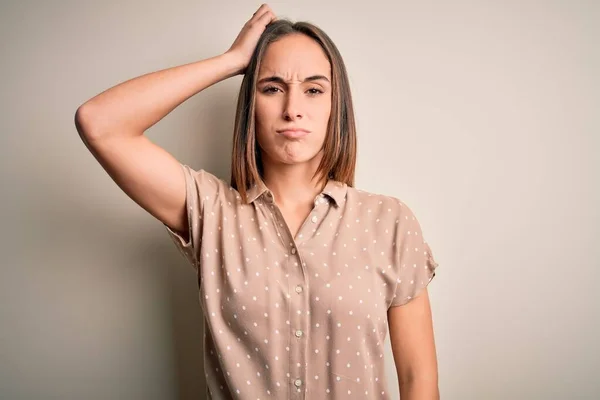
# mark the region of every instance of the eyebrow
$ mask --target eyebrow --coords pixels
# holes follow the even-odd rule
[[[259,84],[267,82],[274,82],[283,84],[287,84],[286,83],[281,77],[277,76],[271,76],[259,80],[258,83]],[[324,80],[328,82],[330,82],[328,78],[322,75],[314,75],[304,79],[304,82],[306,82],[318,80]]]

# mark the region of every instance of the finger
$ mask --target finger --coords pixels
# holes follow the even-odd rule
[[[257,22],[259,22],[262,24],[267,25],[272,21],[276,19],[276,17],[274,13],[270,11],[268,11],[261,15]]]
[[[252,22],[257,20],[260,19],[265,12],[269,11],[269,8],[267,4],[262,4],[253,15],[250,21]]]

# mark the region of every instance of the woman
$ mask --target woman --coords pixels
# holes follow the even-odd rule
[[[161,222],[198,274],[201,304],[205,317],[205,369],[209,399],[260,399],[389,398],[384,369],[383,346],[388,324],[402,399],[438,399],[436,356],[427,287],[437,265],[412,211],[396,198],[364,192],[353,188],[356,148],[356,135],[349,83],[342,58],[328,36],[313,24],[278,20],[265,3],[245,25],[229,50],[217,57],[148,74],[117,85],[89,100],[76,111],[76,126],[86,146],[125,193]],[[148,140],[143,133],[188,98],[215,83],[238,74],[244,74],[237,106],[230,185],[206,171],[191,169]]]

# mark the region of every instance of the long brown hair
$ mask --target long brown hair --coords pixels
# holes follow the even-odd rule
[[[253,185],[261,181],[263,175],[261,157],[255,130],[255,86],[258,76],[261,61],[269,44],[287,35],[300,33],[312,38],[321,46],[328,58],[331,65],[332,85],[332,94],[331,111],[323,149],[324,155],[314,176],[320,176],[321,181],[331,179],[346,183],[349,186],[354,186],[357,142],[355,120],[349,81],[343,60],[336,46],[326,33],[316,26],[307,22],[292,22],[286,19],[280,19],[268,24],[259,40],[245,72],[238,97],[233,140],[231,172],[231,186],[238,190],[245,203],[247,199],[247,190]]]

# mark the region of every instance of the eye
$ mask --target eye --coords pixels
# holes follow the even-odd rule
[[[277,87],[273,86],[268,86],[264,88],[262,92],[265,93],[274,93],[278,90],[281,90]],[[317,88],[311,88],[309,89],[308,90],[309,94],[314,95],[312,96],[324,93],[323,91]]]
[[[274,86],[268,86],[263,89],[263,93],[273,93],[275,92],[271,90],[274,89],[278,90],[280,89]]]

